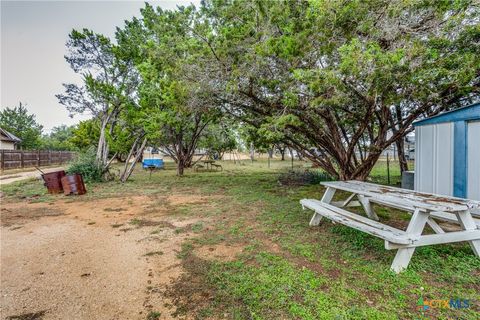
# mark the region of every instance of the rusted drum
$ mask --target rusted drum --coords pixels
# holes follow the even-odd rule
[[[63,191],[61,179],[66,175],[64,170],[58,171],[42,174],[42,177],[44,181],[44,185],[46,186],[49,193],[51,194],[55,194],[62,193]]]
[[[70,194],[82,195],[86,193],[86,189],[83,180],[82,176],[79,174],[73,174],[71,175],[67,175],[62,178],[61,181],[65,195],[72,195]]]

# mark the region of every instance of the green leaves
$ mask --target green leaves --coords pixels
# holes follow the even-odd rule
[[[256,3],[241,1],[233,2],[207,1],[202,9],[207,11],[216,38],[213,44],[226,71],[220,74],[210,73],[217,81],[217,91],[231,113],[260,128],[259,133],[270,138],[284,137],[307,153],[316,148],[321,153],[310,154],[310,160],[316,162],[331,174],[349,178],[365,178],[381,151],[411,129],[414,119],[449,108],[453,104],[460,105],[464,99],[478,100],[480,91],[479,70],[480,52],[478,48],[480,11],[473,1],[413,1],[361,0],[354,1],[275,1]],[[387,131],[401,132],[390,140]]]
[[[365,178],[383,149],[408,132],[414,119],[463,103],[464,98],[473,100],[479,97],[480,44],[479,9],[472,0],[442,1],[419,0],[289,1],[226,1],[211,0],[203,2],[198,10],[194,6],[180,7],[176,10],[163,10],[147,4],[141,11],[142,16],[131,20],[116,31],[116,43],[89,30],[73,31],[68,44],[70,51],[67,59],[75,70],[84,75],[85,87],[67,86],[62,102],[73,112],[94,111],[105,114],[120,110],[119,117],[131,133],[144,131],[163,145],[196,141],[207,124],[218,119],[219,112],[226,112],[240,121],[256,127],[243,130],[259,145],[284,140],[303,151],[332,175],[344,178]],[[393,139],[387,132],[399,132]]]
[[[39,148],[41,145],[41,137],[43,126],[37,123],[34,114],[29,114],[25,105],[20,102],[18,106],[11,108],[7,107],[0,111],[0,127],[6,130],[22,140],[17,146],[22,149],[27,150],[33,150]]]

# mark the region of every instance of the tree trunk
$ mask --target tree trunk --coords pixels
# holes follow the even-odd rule
[[[408,171],[408,163],[405,156],[404,147],[404,140],[405,139],[401,138],[396,141],[398,160],[399,160],[400,172],[403,173],[404,171]]]
[[[397,149],[398,161],[399,159],[400,172],[403,173],[404,171],[408,171],[408,163],[405,156],[404,149],[404,140],[405,135],[400,136],[395,142]],[[396,121],[399,122],[403,121],[401,106],[397,105],[395,107],[395,113]],[[393,119],[393,114],[390,118],[390,119],[392,123],[392,129],[393,133],[396,133],[397,129],[395,125],[395,121]]]
[[[271,149],[268,149],[268,154],[269,158],[272,158],[273,156],[273,151],[275,150]]]
[[[139,160],[143,155],[143,152],[146,146],[147,140],[148,139],[144,138],[142,144],[137,148],[136,149],[134,158],[131,162],[128,168],[124,171],[122,175],[121,182],[123,183],[127,181],[131,175],[135,167],[135,166]],[[130,160],[129,158],[126,163],[128,164],[128,160]],[[135,145],[137,144],[136,142]]]
[[[106,133],[105,134],[107,123],[108,125],[108,118],[103,118],[102,121],[100,129],[100,134],[97,148],[96,159],[98,162],[102,164],[102,166],[106,166],[107,161],[107,157],[105,153],[107,148]]]
[[[120,175],[120,181],[124,182],[126,181],[125,177],[128,170],[129,163],[136,150],[139,139],[139,137],[137,137],[133,143],[131,147],[128,155],[125,161],[124,168],[121,174]]]
[[[281,154],[281,161],[284,161],[285,159],[285,153],[286,149],[284,148],[278,148],[278,149]]]
[[[291,168],[293,171],[294,164],[294,160],[293,149],[291,148],[289,148],[289,150],[291,158]]]
[[[254,161],[254,152],[255,152],[254,148],[253,143],[251,143],[250,148],[250,157],[253,164]]]
[[[373,153],[370,153],[361,166],[361,170],[357,170],[357,171],[345,176],[340,180],[358,180],[363,181],[367,180],[368,177],[371,171],[377,162],[381,154],[381,152],[377,152]]]
[[[177,170],[177,176],[183,176],[184,172],[185,164],[184,162],[185,160],[183,157],[183,156],[178,159]]]

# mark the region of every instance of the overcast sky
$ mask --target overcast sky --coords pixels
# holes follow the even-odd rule
[[[17,106],[19,101],[26,103],[29,111],[35,114],[38,122],[44,126],[46,133],[54,126],[62,124],[74,124],[83,119],[87,119],[87,116],[77,116],[70,118],[65,108],[58,103],[55,94],[62,92],[62,82],[79,82],[79,76],[75,74],[64,60],[64,56],[66,52],[65,45],[69,32],[73,29],[88,28],[108,36],[113,36],[116,26],[123,26],[123,21],[139,15],[140,8],[144,6],[144,1],[1,1],[1,108]],[[178,5],[187,5],[192,2],[198,5],[199,0],[161,0],[148,2],[154,5],[173,10]]]

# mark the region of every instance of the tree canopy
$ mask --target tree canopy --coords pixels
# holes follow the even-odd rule
[[[74,135],[75,126],[60,125],[60,126],[53,127],[50,133],[42,136],[41,141],[41,149],[52,150],[58,150],[62,151],[75,150],[77,149],[73,143],[72,144],[72,139]]]
[[[216,96],[230,114],[254,125],[283,133],[287,144],[296,149],[335,177],[343,179],[365,179],[383,150],[412,130],[412,123],[420,117],[435,114],[478,98],[480,66],[479,40],[480,36],[478,4],[472,1],[392,1],[371,0],[342,2],[318,1],[233,2],[207,1],[202,9],[211,26],[208,36],[214,39],[212,61],[218,61],[208,71]],[[322,156],[309,152],[313,148],[320,150]]]
[[[401,143],[403,137],[411,131],[415,120],[478,100],[480,87],[480,9],[477,1],[381,0],[347,1],[235,1],[205,0],[197,9],[193,5],[172,10],[163,10],[146,4],[139,16],[118,27],[114,41],[89,30],[71,32],[68,44],[69,52],[66,58],[73,70],[84,76],[84,86],[65,85],[65,92],[57,97],[72,112],[90,111],[100,124],[97,158],[107,165],[107,156],[114,148],[130,154],[146,141],[170,154],[177,163],[179,175],[192,164],[193,155],[201,140],[210,135],[212,146],[221,144],[220,140],[213,141],[222,120],[228,118],[246,131],[256,132],[252,138],[283,150],[287,147],[294,149],[338,179],[365,179],[383,150],[393,143]]]
[[[20,149],[31,150],[39,148],[41,145],[41,137],[43,126],[37,123],[34,114],[29,114],[25,105],[20,102],[18,106],[12,108],[8,107],[0,111],[0,127],[10,132],[22,140],[19,144]]]

